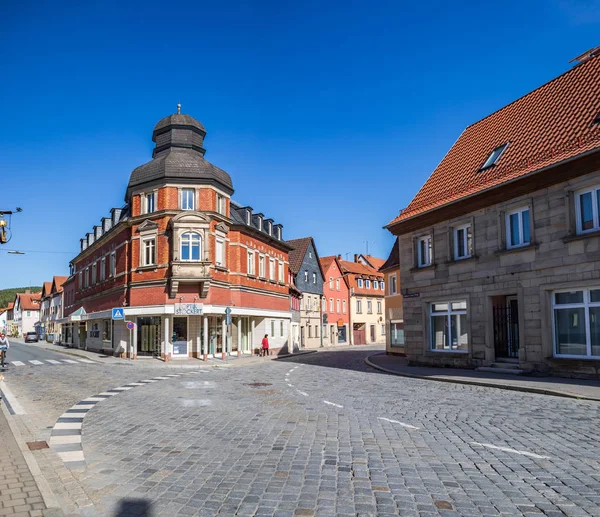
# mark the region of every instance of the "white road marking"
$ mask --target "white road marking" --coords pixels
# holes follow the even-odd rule
[[[87,413],[83,412],[81,413],[64,413],[58,418],[85,418],[85,417]]]
[[[65,462],[83,461],[85,460],[83,451],[81,450],[79,451],[75,451],[57,452],[58,456]]]
[[[401,426],[410,429],[411,429],[417,430],[421,428],[408,424],[395,420],[382,417],[378,417],[379,420],[381,420],[400,425]]]
[[[180,404],[184,407],[202,407],[211,406],[212,404],[211,400],[207,399],[180,399]]]
[[[307,397],[309,396],[308,393],[298,390],[297,390],[299,394],[300,394]]]
[[[545,456],[525,451],[521,451],[514,449],[506,447],[497,446],[490,444],[475,442],[471,442],[471,445],[475,445],[484,447],[505,452],[516,453],[514,454],[522,455],[538,459],[552,459],[548,456]]]
[[[11,364],[15,366],[23,366],[26,364],[20,361],[12,361]]]
[[[105,398],[103,397],[89,397],[81,401],[80,402],[80,403],[89,402],[97,402],[105,400]]]
[[[29,360],[29,363],[36,365],[43,365],[44,363],[38,360]]]
[[[340,408],[343,408],[343,406],[326,400],[323,400],[324,403],[330,405]]]
[[[58,365],[63,364],[60,361],[48,359],[46,361],[52,364],[60,364]]]
[[[56,423],[54,427],[54,429],[69,429],[67,430],[81,429],[82,427],[82,423]]]
[[[293,368],[288,371],[290,373],[295,369]]]
[[[91,360],[87,359],[78,359],[79,362],[85,363],[89,363],[94,364],[95,362]]]
[[[75,364],[77,364],[77,361],[68,359],[63,359],[62,361],[66,363]]]
[[[289,383],[288,384],[287,383],[288,387],[293,387],[293,385]]]
[[[51,436],[49,444],[51,446],[55,445],[68,444],[81,443],[82,439],[81,435],[75,435],[71,436]]]
[[[23,415],[27,413],[15,397],[12,392],[7,386],[5,382],[1,382],[0,385],[0,389],[4,397],[16,415]]]

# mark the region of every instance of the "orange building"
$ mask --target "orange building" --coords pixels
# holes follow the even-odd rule
[[[323,334],[325,346],[349,343],[349,290],[347,279],[343,273],[339,261],[342,256],[328,256],[320,259],[321,264],[324,276],[323,298],[323,314],[327,316],[323,324],[325,332]]]
[[[247,206],[239,206],[230,200],[234,191],[230,175],[205,160],[204,138],[207,133],[201,122],[179,112],[164,118],[155,126],[152,139],[156,144],[151,161],[135,169],[131,174],[125,196],[126,207],[115,210],[81,240],[81,253],[71,261],[71,275],[64,285],[65,311],[63,341],[82,347],[135,357],[139,355],[159,356],[163,358],[223,356],[227,354],[252,353],[267,333],[273,350],[288,346],[290,314],[288,274],[288,245],[283,241],[282,227]],[[112,318],[115,307],[124,315],[124,321]],[[133,321],[134,330],[127,330],[125,320]]]

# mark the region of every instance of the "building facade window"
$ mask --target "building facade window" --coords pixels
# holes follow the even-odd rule
[[[333,277],[330,277],[329,280],[329,289],[333,289]]]
[[[183,261],[199,261],[201,257],[202,246],[201,245],[201,238],[199,234],[194,232],[188,232],[181,235],[180,242],[180,259]]]
[[[575,195],[575,206],[577,233],[580,234],[600,229],[600,186],[596,186],[592,188],[577,192]]]
[[[381,335],[384,336],[385,336],[386,332],[385,331],[385,324],[382,324],[381,327]]]
[[[315,272],[312,273],[313,284],[316,284],[317,282],[317,276]]]
[[[395,295],[397,292],[397,278],[396,274],[394,274],[389,276],[389,295]]]
[[[343,314],[346,314],[347,310],[346,304],[346,300],[342,300],[342,308]]]
[[[216,196],[216,204],[217,212],[222,215],[226,215],[225,210],[225,199],[222,195],[217,193]]]
[[[181,210],[195,210],[195,189],[181,189]]]
[[[105,280],[106,276],[106,258],[104,257],[103,256],[100,262],[100,280],[101,282]]]
[[[114,250],[110,255],[110,276],[112,277],[116,276],[116,253]]]
[[[376,280],[374,280],[373,283],[373,288],[374,290],[378,290],[379,288],[379,282]]]
[[[248,250],[247,255],[247,274],[250,275],[255,276],[256,272],[255,267],[255,253],[252,251]]]
[[[311,338],[312,336],[312,327],[311,325],[307,325],[308,331],[308,337]]]
[[[222,267],[226,267],[226,260],[225,241],[220,238],[216,238],[215,255],[215,262],[216,266]]]
[[[329,312],[332,313],[333,313],[334,309],[334,302],[333,298],[330,298],[329,301]]]
[[[156,208],[156,195],[155,191],[150,193],[143,194],[143,213],[148,214],[155,212]]]
[[[370,289],[371,287],[371,282],[368,278],[366,281],[365,279],[365,287],[366,289]]]
[[[92,265],[92,275],[91,284],[94,285],[97,283],[97,262],[94,262]]]
[[[340,280],[338,277],[336,280],[336,290],[339,291],[340,289]]]
[[[431,235],[427,235],[417,239],[417,266],[420,268],[430,266],[432,263],[432,240]]]
[[[83,282],[83,274],[81,270],[78,275],[79,281],[79,288],[80,290],[84,287]]]
[[[156,238],[147,238],[142,241],[142,266],[148,266],[156,264]]]
[[[391,338],[390,342],[391,346],[404,346],[405,343],[404,338],[404,334],[403,323],[393,322],[390,325]]]
[[[339,315],[341,311],[341,308],[340,299],[336,299],[336,311]]]
[[[473,252],[472,247],[472,231],[471,224],[467,224],[454,228],[453,233],[454,255],[454,259],[458,260],[471,257]]]
[[[275,338],[275,320],[271,320],[271,337]]]
[[[466,352],[468,348],[467,301],[454,301],[448,302],[431,303],[430,308],[431,350],[434,351],[451,351]]]
[[[380,314],[382,313],[382,303],[381,301],[377,301],[377,313]]]
[[[259,276],[262,278],[266,278],[266,273],[265,268],[266,270],[266,265],[265,256],[261,255],[259,257]]]
[[[284,335],[284,321],[282,320],[280,320],[280,337],[283,337]]]
[[[85,287],[88,288],[89,286],[89,267],[86,267],[85,270]]]
[[[271,281],[275,281],[276,277],[276,273],[275,268],[276,268],[274,259],[270,259],[269,264],[269,278]]]
[[[553,318],[554,353],[556,357],[591,358],[600,359],[600,288],[590,289],[581,288],[575,290],[554,292],[552,296]]]
[[[280,283],[284,283],[284,263],[281,261],[279,261],[278,266],[278,280]]]
[[[372,302],[373,301],[369,300],[367,302],[367,312],[368,314],[372,314]]]
[[[506,214],[506,237],[507,249],[530,245],[530,211],[528,207],[524,207],[516,210],[511,211]]]
[[[362,304],[361,300],[357,300],[356,303],[356,312],[360,314],[361,312],[362,314]]]
[[[357,286],[360,288],[364,287],[363,286],[363,281],[360,277],[358,280],[357,278]]]
[[[304,274],[304,278],[305,282],[308,282],[308,271],[305,271]]]
[[[381,291],[385,291],[385,283],[384,281],[380,281],[380,289]]]
[[[103,320],[103,325],[102,340],[110,342],[112,339],[112,324],[111,326],[112,321],[110,320]]]

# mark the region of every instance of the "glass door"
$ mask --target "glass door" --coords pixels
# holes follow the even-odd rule
[[[173,345],[173,357],[188,357],[188,322],[187,317],[175,317],[173,320],[173,333],[172,337]]]

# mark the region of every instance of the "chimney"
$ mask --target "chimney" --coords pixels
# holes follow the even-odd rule
[[[342,260],[342,256],[340,253],[337,257],[338,260]]]
[[[596,56],[600,54],[600,46],[593,48],[574,58],[569,62],[571,63],[576,62],[576,65],[583,63]]]
[[[354,262],[357,263],[358,263],[358,254],[354,254]]]
[[[24,294],[31,294],[31,290],[30,289],[26,289]]]
[[[112,224],[112,219],[107,217],[105,217],[101,219],[102,223],[103,233],[104,233],[108,232],[111,228]]]
[[[102,227],[100,226],[94,226],[94,230],[95,240],[98,240],[102,235]]]

